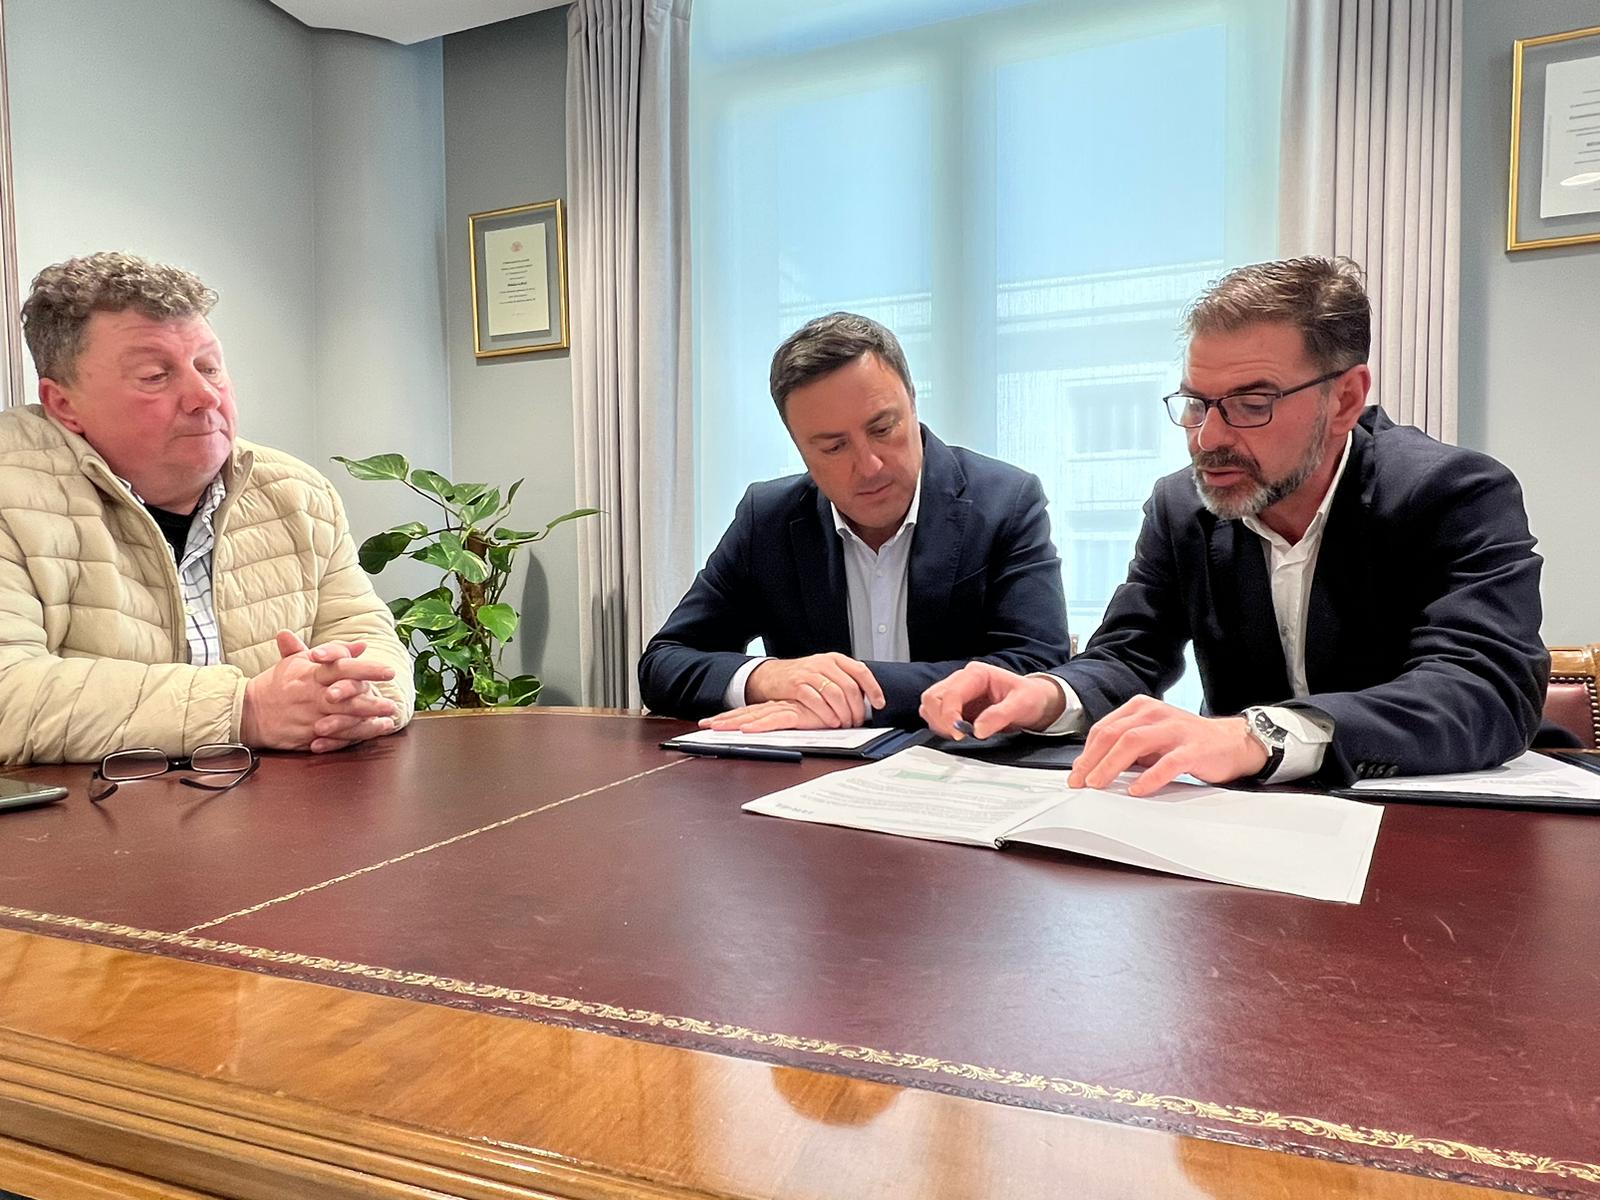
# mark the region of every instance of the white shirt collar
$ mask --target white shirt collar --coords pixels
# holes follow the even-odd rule
[[[1353,443],[1353,431],[1347,434],[1345,445],[1336,471],[1301,541],[1318,536],[1325,522],[1333,500],[1347,465]],[[1247,528],[1272,544],[1288,545],[1287,540],[1264,524],[1256,515],[1248,515],[1241,519]]]
[[[922,484],[922,474],[920,470],[911,503],[901,524],[889,541],[893,541],[905,530],[916,525],[919,513]],[[829,502],[836,530],[842,536],[857,541],[861,540],[849,525],[836,506]]]

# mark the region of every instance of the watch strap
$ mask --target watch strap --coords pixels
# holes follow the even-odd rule
[[[1281,766],[1286,755],[1283,746],[1267,746],[1268,757],[1264,766],[1255,774],[1248,777],[1251,782],[1263,782],[1271,778]]]

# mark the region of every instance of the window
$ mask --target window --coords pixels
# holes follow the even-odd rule
[[[865,0],[797,6],[749,0],[696,0],[692,83],[696,264],[698,529],[702,556],[716,542],[748,482],[802,469],[765,392],[774,347],[806,319],[840,308],[867,313],[898,333],[913,369],[920,417],[946,440],[1002,457],[1039,475],[1049,496],[1074,631],[1086,642],[1125,570],[1152,482],[1187,463],[1183,434],[1166,420],[1159,398],[1179,377],[1177,330],[1183,305],[1228,266],[1273,256],[1276,238],[1278,104],[1285,0],[1020,4],[994,0]],[[1171,698],[1193,702],[1197,688]]]

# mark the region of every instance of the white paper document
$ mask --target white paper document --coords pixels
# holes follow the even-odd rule
[[[491,336],[543,332],[551,327],[547,249],[543,229],[536,225],[486,231],[484,248],[488,331]]]
[[[1552,63],[1546,69],[1544,128],[1540,214],[1541,218],[1600,212],[1600,55],[1583,59]]]
[[[1348,903],[1360,902],[1383,808],[1324,795],[1239,791],[1176,783],[1145,799],[1126,795],[1127,774],[1108,789],[1067,789],[1060,774],[972,761],[917,746],[877,762],[811,780],[746,803],[745,811],[901,835],[998,848],[1009,842],[1025,842],[1195,878]]]
[[[1448,793],[1515,798],[1535,798],[1552,797],[1600,800],[1600,775],[1556,760],[1540,753],[1529,751],[1499,767],[1487,771],[1389,778],[1357,781],[1351,790],[1389,792]]]
[[[670,742],[717,746],[766,747],[789,749],[856,749],[875,741],[891,731],[884,728],[856,728],[840,729],[784,730],[761,733],[741,733],[733,731],[699,730],[672,738]]]

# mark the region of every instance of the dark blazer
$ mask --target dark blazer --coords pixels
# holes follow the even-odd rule
[[[1518,483],[1506,467],[1483,454],[1444,445],[1370,407],[1354,430],[1350,457],[1329,511],[1309,597],[1306,639],[1308,698],[1291,701],[1262,540],[1237,520],[1221,520],[1203,509],[1187,469],[1161,479],[1149,501],[1127,581],[1115,592],[1102,625],[1081,655],[1054,671],[1075,690],[1093,721],[1138,694],[1161,695],[1181,674],[1183,647],[1192,640],[1209,713],[1232,714],[1257,703],[1314,709],[1334,719],[1334,737],[1316,781],[1341,786],[1361,777],[1488,769],[1526,750],[1539,724],[1550,663],[1541,639],[1540,570]]]
[[[920,506],[908,569],[907,618],[911,663],[868,662],[885,693],[887,707],[871,723],[917,726],[920,692],[975,657],[1021,672],[1043,670],[1067,657],[1069,644],[1059,557],[1051,541],[1044,494],[1037,477],[1008,464],[944,444],[923,426],[924,463]],[[657,713],[699,718],[724,710],[726,689],[758,636],[773,657],[788,658],[830,651],[852,654],[843,550],[829,502],[806,474],[752,485],[739,503],[734,520],[681,602],[640,658],[639,675],[644,703]]]

